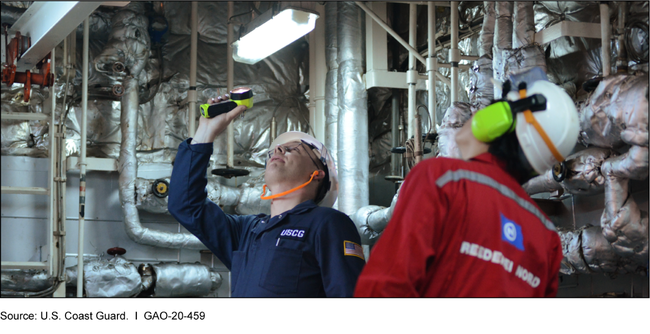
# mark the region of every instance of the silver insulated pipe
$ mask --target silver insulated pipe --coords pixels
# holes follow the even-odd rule
[[[363,78],[364,68],[364,37],[365,15],[363,11],[352,2],[339,2],[337,17],[338,75],[337,85],[339,113],[338,126],[338,157],[339,191],[338,204],[339,210],[349,215],[354,213],[360,208],[369,204],[369,159],[367,94]]]
[[[350,217],[356,225],[361,238],[361,243],[364,245],[374,245],[379,238],[389,222],[392,216],[398,199],[399,192],[399,188],[392,200],[391,204],[389,208],[374,205],[370,205],[362,207],[353,214]]]
[[[120,119],[121,135],[121,144],[118,165],[119,179],[118,184],[120,201],[123,209],[126,232],[131,239],[140,244],[168,248],[206,249],[204,245],[193,235],[186,233],[176,233],[153,230],[143,227],[140,222],[138,210],[136,206],[136,183],[137,167],[136,150],[139,104],[138,88],[140,83],[139,78],[149,58],[150,39],[147,31],[148,23],[146,16],[142,15],[144,9],[142,3],[132,2],[114,15],[111,35],[103,51],[95,60],[95,68],[113,69],[115,76],[123,80],[124,93],[121,100],[121,115]]]
[[[491,80],[493,77],[493,50],[494,34],[496,15],[494,7],[495,3],[486,1],[484,4],[484,12],[483,23],[478,40],[479,58],[471,69],[473,73],[470,94],[470,104],[474,110],[479,110],[488,106],[494,97],[494,89]]]

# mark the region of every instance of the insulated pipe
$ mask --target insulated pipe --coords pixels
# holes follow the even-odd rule
[[[627,9],[626,2],[619,2],[618,5],[617,30],[617,41],[616,39],[617,56],[616,65],[617,73],[627,73],[628,69],[628,62],[624,39],[625,39],[625,24],[627,13]]]
[[[434,73],[438,70],[436,69],[435,46],[436,35],[435,28],[436,23],[435,10],[435,5],[433,2],[429,2],[427,7],[428,11],[428,48],[427,69],[429,86],[428,89],[428,110],[432,120],[432,124],[431,132],[435,134],[437,131],[436,127],[437,125],[436,98],[436,89]]]
[[[136,243],[159,247],[168,248],[206,249],[204,245],[194,236],[188,233],[178,233],[158,231],[143,227],[140,222],[139,215],[136,205],[136,185],[137,163],[136,153],[138,110],[139,102],[137,73],[134,77],[127,77],[124,81],[124,93],[121,100],[121,114],[120,121],[122,138],[118,163],[119,177],[119,193],[125,219],[125,226],[127,234]]]
[[[415,119],[416,109],[416,87],[418,75],[416,68],[415,57],[413,53],[409,53],[408,59],[407,82],[408,86],[407,115],[407,139],[409,139],[415,135],[415,129],[416,123]],[[409,45],[414,48],[417,47],[417,43],[416,39],[417,35],[417,4],[409,4]]]
[[[360,208],[353,214],[350,217],[357,227],[358,232],[360,236],[362,245],[373,245],[378,239],[386,227],[392,217],[399,195],[399,188],[392,200],[391,204],[388,208],[374,205],[370,205]]]
[[[504,52],[508,49],[512,49],[512,31],[513,27],[512,18],[513,2],[495,2],[495,23],[493,49],[493,76],[496,81],[504,82],[506,77],[505,70],[505,63],[506,61]],[[494,99],[501,99],[501,88],[496,85],[494,87]]]
[[[451,74],[451,103],[458,101],[459,77],[459,71],[458,64],[460,60],[460,51],[458,47],[459,40],[458,35],[459,24],[458,19],[458,2],[452,0],[451,5],[451,47],[450,52]]]
[[[56,96],[55,92],[56,74],[56,65],[55,61],[56,57],[56,47],[51,52],[50,66],[54,75],[54,79],[50,91],[52,109],[50,117],[50,125],[48,129],[48,135],[50,139],[49,155],[50,159],[49,158],[50,167],[49,165],[48,186],[50,190],[49,205],[50,233],[54,234],[57,230],[57,213],[58,209],[57,204],[58,200],[56,188],[57,190],[58,164],[56,161],[57,151],[57,141],[54,135],[56,131],[55,121],[56,119]],[[52,260],[60,261],[59,256],[54,257],[55,251],[55,244],[52,240],[49,244],[49,251],[52,256]],[[48,275],[58,275],[53,272],[57,269],[58,265],[54,265],[55,261],[50,261]]]
[[[190,70],[188,97],[189,102],[188,117],[189,130],[188,135],[190,137],[194,136],[196,129],[196,114],[197,92],[196,84],[197,68],[197,55],[198,33],[198,2],[194,1],[191,4],[191,17],[190,21],[191,25]]]
[[[338,167],[338,120],[339,116],[338,97],[337,89],[338,85],[338,65],[337,12],[337,2],[327,2],[325,5],[325,38],[326,62],[327,70],[325,86],[325,146],[328,148],[336,166]]]
[[[80,175],[79,202],[79,221],[78,252],[78,269],[82,274],[77,276],[77,297],[83,297],[83,256],[84,232],[85,202],[86,174],[86,169],[87,165],[86,160],[87,119],[88,87],[88,74],[89,66],[88,62],[89,52],[89,21],[87,17],[84,21],[83,34],[83,52],[82,75],[82,111],[80,149],[79,159]]]
[[[605,77],[610,76],[611,66],[610,56],[611,52],[610,46],[611,34],[611,29],[609,17],[609,7],[607,3],[602,3],[599,5],[600,9],[601,39],[601,44],[602,76]]]
[[[534,12],[533,7],[534,3],[529,1],[518,1],[514,3],[513,10],[513,15],[512,44],[512,48],[516,49],[528,46],[534,43],[535,28],[534,19]]]
[[[232,44],[234,41],[234,30],[231,18],[234,14],[234,2],[230,1],[228,3],[228,17],[227,40],[227,90],[228,94],[233,89],[234,81],[234,65]],[[234,164],[234,126],[232,121],[227,128],[227,168],[233,168]]]
[[[337,24],[338,66],[338,101],[339,109],[338,134],[339,210],[347,214],[352,214],[361,207],[368,205],[369,197],[369,159],[367,94],[363,78],[363,62],[365,55],[363,44],[365,22],[363,12],[352,3],[346,2],[338,2]]]

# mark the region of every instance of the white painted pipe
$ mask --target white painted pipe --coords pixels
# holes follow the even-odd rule
[[[419,53],[415,48],[410,45],[405,41],[380,18],[369,8],[361,2],[354,2],[362,9],[374,20],[403,46],[409,51],[409,54],[414,56],[421,62],[426,65],[426,59],[421,55]],[[417,6],[417,4],[410,3],[410,6]]]
[[[427,69],[429,86],[428,89],[428,109],[432,122],[431,132],[436,134],[436,126],[437,122],[436,111],[436,84],[434,71],[437,71],[435,53],[435,40],[436,36],[435,29],[436,20],[435,15],[435,4],[432,2],[428,2],[428,50]]]
[[[81,133],[80,154],[79,158],[80,176],[79,207],[79,224],[78,247],[78,263],[77,267],[78,271],[77,282],[77,297],[83,297],[83,259],[84,237],[85,200],[86,179],[86,151],[87,129],[87,111],[88,97],[89,43],[89,18],[84,19],[83,34],[83,54],[82,77],[82,106]]]
[[[417,81],[413,76],[417,77],[417,73],[415,69],[415,54],[409,51],[407,76],[408,92],[408,97],[407,104],[408,112],[407,116],[408,122],[407,139],[415,135],[415,128],[416,124],[415,120],[416,106],[416,90],[415,88]],[[418,45],[416,43],[417,31],[417,4],[409,4],[409,45],[414,48]],[[412,75],[414,71],[416,75]]]
[[[601,3],[600,7],[601,39],[602,46],[601,50],[602,70],[603,77],[606,77],[610,75],[611,67],[611,62],[610,58],[611,50],[610,46],[611,32],[611,28],[609,18],[609,6],[605,3]]]
[[[451,5],[451,40],[450,61],[452,65],[451,70],[451,103],[458,101],[458,90],[459,72],[458,63],[460,59],[459,54],[458,45],[459,41],[458,36],[459,25],[458,18],[458,2],[452,0]]]
[[[189,101],[188,114],[189,120],[188,124],[189,124],[188,134],[190,137],[194,136],[196,129],[196,114],[197,92],[196,87],[197,65],[197,55],[198,33],[198,2],[193,1],[191,5],[191,37],[190,60],[190,78],[188,96]]]
[[[48,133],[50,140],[50,145],[49,149],[50,159],[49,177],[48,182],[50,191],[49,202],[50,236],[57,230],[57,199],[56,193],[57,182],[54,180],[57,175],[57,165],[56,161],[57,141],[55,137],[56,103],[55,85],[56,79],[56,64],[55,62],[56,56],[55,52],[56,48],[51,51],[50,69],[51,68],[54,78],[50,90],[52,109]],[[51,255],[51,259],[48,274],[51,276],[59,276],[55,271],[58,266],[56,262],[60,261],[59,257],[53,255],[59,253],[55,251],[55,244],[54,239],[50,239],[49,246],[49,250]]]
[[[228,3],[228,19],[227,42],[227,88],[228,94],[233,89],[234,81],[234,65],[232,45],[234,41],[234,34],[233,25],[230,19],[234,14],[234,2],[230,1]],[[227,168],[233,168],[234,164],[234,132],[233,121],[227,126]]]

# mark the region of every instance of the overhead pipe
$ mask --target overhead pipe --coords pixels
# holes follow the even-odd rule
[[[189,130],[188,136],[190,137],[194,136],[196,129],[196,114],[197,92],[196,82],[197,72],[197,55],[198,33],[198,2],[192,0],[191,7],[191,20],[190,18],[191,28],[190,53],[190,69],[188,97],[189,102],[188,117]]]
[[[602,3],[599,5],[600,9],[601,38],[601,46],[602,76],[605,77],[609,76],[611,71],[611,63],[610,59],[611,49],[610,50],[611,32],[609,6],[607,3]]]
[[[369,197],[369,174],[368,111],[367,94],[363,78],[363,61],[365,54],[363,47],[364,29],[365,25],[363,12],[353,3],[345,2],[338,2],[337,22],[338,68],[338,103],[339,109],[338,134],[339,210],[347,214],[352,214],[361,207],[368,205]]]
[[[88,85],[88,74],[89,66],[88,62],[89,52],[89,21],[87,17],[84,21],[83,46],[82,81],[82,111],[80,149],[79,160],[78,164],[80,168],[79,202],[78,255],[78,270],[82,273],[83,265],[84,232],[86,177],[86,171],[87,165],[86,161],[87,123]],[[83,290],[81,286],[83,279],[83,274],[77,278],[78,282],[77,297],[83,297]]]
[[[418,73],[416,69],[415,55],[413,53],[409,53],[408,58],[408,69],[406,75],[408,87],[407,94],[407,139],[412,138],[415,134],[416,120],[415,122],[416,106],[416,86],[418,77]],[[411,47],[416,48],[417,44],[416,38],[417,36],[417,4],[409,4],[409,43]]]
[[[459,27],[458,16],[458,1],[450,1],[451,7],[451,18],[450,22],[451,26],[451,48],[449,52],[449,57],[451,65],[451,103],[457,102],[459,93],[459,71],[458,64],[460,60],[460,51],[458,48],[459,41],[458,34]]]

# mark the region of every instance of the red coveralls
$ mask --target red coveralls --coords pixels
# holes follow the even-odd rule
[[[373,249],[368,261],[357,282],[354,297],[549,297],[557,294],[560,263],[563,257],[560,239],[552,223],[520,186],[505,170],[504,164],[491,154],[484,153],[468,161],[445,158],[427,159],[415,166],[408,175],[402,187],[391,221]]]

